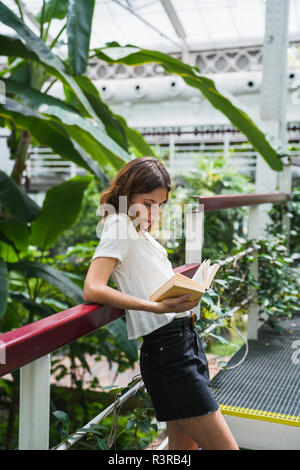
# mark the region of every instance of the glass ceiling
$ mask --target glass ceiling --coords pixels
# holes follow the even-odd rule
[[[168,52],[184,50],[197,50],[244,46],[263,42],[266,0],[102,0],[96,0],[91,39],[91,47],[103,47],[107,41],[117,41],[122,45],[131,44],[154,49],[159,49]],[[289,31],[289,38],[295,40],[300,39],[300,0],[290,0]],[[19,3],[22,3],[28,13],[27,20],[28,25],[34,29],[33,22],[29,18],[37,13],[41,8],[42,0],[24,0]],[[50,33],[53,38],[61,27],[61,22],[56,20],[51,24]],[[16,1],[12,0],[3,0],[3,2],[17,13]],[[0,32],[6,33],[9,29],[0,24]]]

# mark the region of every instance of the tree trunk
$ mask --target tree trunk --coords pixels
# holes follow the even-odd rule
[[[26,164],[26,159],[28,154],[28,150],[31,140],[31,135],[27,130],[23,130],[21,135],[15,155],[15,163],[12,171],[11,178],[15,181],[18,186],[21,186],[22,182],[23,171],[24,171]]]

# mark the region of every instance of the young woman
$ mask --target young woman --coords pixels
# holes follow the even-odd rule
[[[169,449],[226,449],[237,450],[238,447],[221,413],[210,385],[207,359],[195,325],[195,314],[192,310],[201,300],[190,302],[185,295],[156,302],[148,300],[151,293],[174,274],[166,249],[150,234],[152,223],[158,220],[160,210],[168,202],[168,195],[172,187],[169,174],[163,164],[154,157],[141,157],[133,160],[123,166],[108,189],[103,192],[100,201],[101,208],[105,214],[101,240],[96,248],[85,280],[83,296],[85,301],[125,309],[128,339],[143,338],[140,354],[140,370],[146,389],[151,397],[157,420],[166,422],[169,441]],[[118,290],[106,286],[111,274]]]

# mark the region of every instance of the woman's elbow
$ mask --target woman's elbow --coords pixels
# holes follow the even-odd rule
[[[83,293],[83,297],[84,301],[89,302],[93,302],[94,300],[94,289],[90,286],[85,284],[84,286]]]
[[[98,285],[96,289],[94,286],[93,286],[86,284],[84,286],[83,293],[83,297],[84,301],[94,303],[101,303],[101,289]]]

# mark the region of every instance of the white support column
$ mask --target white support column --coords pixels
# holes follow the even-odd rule
[[[202,254],[202,250],[204,235],[204,204],[200,204],[192,209],[193,204],[185,204],[184,207],[185,208],[184,215],[185,241],[185,264],[196,263],[201,263]]]
[[[282,192],[291,193],[292,189],[292,166],[287,162],[285,162],[283,171],[282,172],[280,176],[280,191]],[[282,222],[283,230],[287,232],[287,242],[288,252],[290,251],[289,248],[289,238],[291,222],[290,218],[284,213],[283,216]]]
[[[265,33],[263,49],[263,76],[261,90],[260,111],[260,115],[265,125],[265,129],[280,142],[283,149],[286,145],[286,105],[288,93],[287,90],[287,60],[288,32],[289,0],[267,0],[266,7],[266,18]],[[279,189],[280,183],[280,173],[272,170],[263,158],[258,153],[257,157],[256,176],[256,193],[272,192]],[[271,223],[267,213],[273,205],[269,204],[264,204],[259,207],[259,217],[257,222],[260,228],[260,234],[264,233],[266,223]]]
[[[171,177],[173,177],[175,173],[175,136],[172,134],[170,134],[169,137],[169,164]]]
[[[263,52],[263,75],[261,91],[260,112],[261,118],[264,122],[266,131],[285,147],[286,143],[286,112],[287,90],[287,62],[288,30],[289,0],[267,0],[266,7],[266,19]],[[263,158],[257,153],[256,178],[256,193],[271,193],[280,189],[280,173],[272,170]],[[273,204],[264,204],[249,207],[248,236],[255,239],[266,235],[266,225],[272,222],[267,214]],[[248,307],[248,339],[257,339],[259,323],[258,319],[259,311],[259,306],[256,302],[256,293],[254,288],[249,287],[250,294],[254,294],[254,300]],[[251,263],[250,272],[258,280],[258,261]]]
[[[49,450],[49,429],[50,421],[49,417],[50,407],[50,353],[24,366],[20,370],[20,400],[19,423],[19,450]]]
[[[196,263],[202,263],[202,250],[204,238],[204,204],[198,204],[197,208],[192,209],[193,204],[184,204],[184,218],[185,240],[185,264]],[[196,313],[198,320],[200,317],[201,299],[199,303],[193,310]]]
[[[253,301],[249,304],[248,309],[247,334],[248,339],[258,340],[259,314],[259,304],[257,304],[257,291],[255,287],[249,286],[248,289],[248,295],[254,296]],[[259,227],[257,222],[259,215],[259,205],[249,206],[248,227],[248,239],[255,239],[259,238]],[[258,269],[258,261],[253,261],[250,266],[250,273],[257,281],[259,272]],[[254,253],[255,256],[255,250]]]
[[[230,143],[230,136],[227,134],[225,134],[224,137],[223,146],[224,144],[224,156],[226,159],[229,155]],[[235,164],[234,160],[233,163]]]
[[[7,144],[7,137],[8,137],[10,133],[8,129],[6,128],[1,128],[0,131],[1,131],[0,138],[0,144],[1,166],[1,170],[5,172],[7,175],[11,175],[12,170],[14,165],[14,160],[10,160],[9,155],[10,157],[10,151]]]

